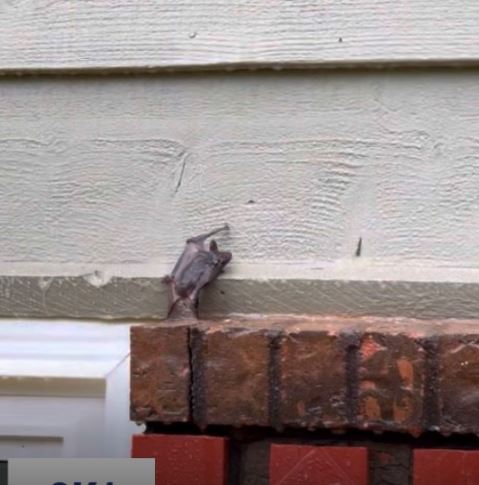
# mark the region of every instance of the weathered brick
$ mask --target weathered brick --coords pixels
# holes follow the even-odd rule
[[[188,421],[190,413],[189,406],[190,372],[188,337],[189,330],[187,325],[169,322],[165,324],[139,325],[131,327],[131,374],[130,411],[131,419],[138,422],[143,421],[159,421],[167,423]]]
[[[226,485],[228,470],[228,440],[220,437],[177,435],[150,434],[133,436],[132,453],[132,458],[155,458],[156,480],[156,485]]]
[[[360,427],[384,430],[394,430],[409,431],[416,433],[420,431],[422,424],[423,401],[424,397],[425,352],[419,341],[406,334],[394,334],[394,327],[384,332],[364,332],[361,342],[359,356],[358,409],[358,423]]]
[[[269,478],[269,473],[270,441],[266,439],[257,441],[254,438],[246,439],[232,443],[233,450],[232,455],[232,460],[230,460],[230,483],[237,485],[270,485]],[[236,450],[236,457],[234,454]]]
[[[296,329],[286,330],[280,341],[279,353],[280,397],[278,403],[280,425],[287,426],[314,428],[319,427],[342,427],[347,424],[347,387],[346,364],[346,347],[339,336],[335,333],[323,331],[320,327],[317,331]]]
[[[300,445],[281,445],[275,444],[271,446],[270,463],[270,485],[351,485],[366,485],[368,481],[368,468],[367,449],[360,447],[327,447]]]
[[[412,467],[412,455],[410,445],[398,444],[389,444],[381,443],[376,441],[369,444],[368,448],[369,452],[370,485],[402,485],[409,484],[409,479]]]
[[[470,485],[479,484],[479,451],[452,450],[444,449],[423,449],[414,451],[413,485]]]
[[[462,433],[479,433],[479,335],[458,334],[442,336],[439,341],[438,366],[438,386],[437,390],[439,405],[439,428],[441,432],[449,433],[453,432]]]
[[[258,318],[238,317],[220,321],[188,322],[166,322],[159,324],[132,327],[131,416],[134,421],[157,421],[162,423],[185,422],[193,419],[198,425],[273,426],[279,430],[285,427],[326,428],[355,428],[380,430],[405,431],[416,434],[426,430],[438,430],[444,433],[479,433],[479,333],[474,332],[474,322],[454,321],[421,322],[416,320],[363,317],[347,318],[284,315]]]
[[[268,408],[268,370],[270,337],[267,330],[245,323],[241,328],[220,324],[202,325],[193,332],[192,358],[194,378],[193,393],[194,419],[201,427],[207,424],[228,425],[269,425]]]

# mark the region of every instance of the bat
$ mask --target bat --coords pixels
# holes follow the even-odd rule
[[[232,252],[219,251],[217,243],[212,239],[208,246],[205,240],[220,232],[229,230],[229,225],[225,225],[210,232],[187,239],[186,245],[171,274],[162,280],[169,286],[169,308],[167,318],[172,319],[192,317],[198,318],[199,291],[218,277],[232,258]]]

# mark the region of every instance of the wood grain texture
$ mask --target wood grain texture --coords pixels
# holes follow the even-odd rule
[[[107,0],[103,1],[43,0],[28,2],[21,0],[9,0],[2,3],[0,19],[0,70],[97,69],[152,69],[229,66],[300,66],[405,63],[469,63],[479,61],[479,34],[477,29],[479,6],[475,0],[453,1],[404,0],[360,1],[266,0],[259,2],[244,0],[195,1]]]
[[[479,102],[479,74],[473,71],[442,72],[286,74],[169,76],[159,77],[2,80],[0,88],[0,262],[45,263],[174,263],[188,237],[228,221],[232,231],[220,238],[220,245],[232,251],[236,262],[305,262],[317,269],[342,260],[351,262],[362,237],[361,258],[390,262],[420,262],[438,266],[476,267],[479,260],[479,149],[479,118],[476,107]]]
[[[476,316],[479,222],[477,187],[479,183],[479,117],[476,109],[479,99],[479,75],[476,71],[434,71],[423,72],[328,72],[176,75],[143,77],[4,79],[0,82],[0,271],[3,276],[0,300],[2,315],[84,316],[110,318],[164,316],[164,296],[159,278],[171,269],[187,237],[229,221],[232,230],[218,240],[220,245],[235,255],[228,277],[216,285],[226,296],[212,292],[205,295],[205,314],[227,311],[328,311],[391,314],[398,311],[409,316]],[[143,268],[132,278],[128,268],[137,265]],[[362,241],[360,258],[355,256],[360,237]],[[68,265],[89,267],[69,272]],[[367,292],[364,281],[375,281]]]

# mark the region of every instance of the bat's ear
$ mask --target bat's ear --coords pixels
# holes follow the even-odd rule
[[[218,246],[216,241],[211,239],[209,247],[210,251],[214,252],[218,252]]]

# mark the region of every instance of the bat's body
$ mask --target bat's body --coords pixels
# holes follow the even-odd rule
[[[228,229],[227,225],[205,234],[190,238],[186,242],[186,247],[175,266],[171,275],[165,278],[165,283],[169,285],[170,305],[167,318],[178,318],[193,317],[197,318],[198,312],[199,293],[201,289],[217,277],[232,258],[232,253],[219,251],[216,243],[213,239],[207,248],[205,240],[217,233]]]

